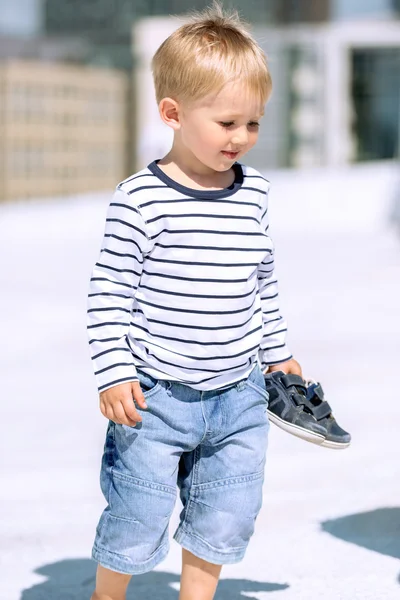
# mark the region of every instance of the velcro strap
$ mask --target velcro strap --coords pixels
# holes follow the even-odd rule
[[[291,374],[287,374],[287,375],[282,376],[281,380],[287,389],[291,386],[299,386],[305,389],[306,389],[305,383],[303,379],[300,376]]]
[[[320,420],[324,418],[329,416],[331,413],[331,408],[327,401],[325,401],[315,406],[311,403],[307,403],[307,407],[312,411],[312,413],[317,420]]]
[[[304,406],[308,405],[305,396],[304,396],[300,394],[294,393],[295,394],[291,394],[291,398],[295,405],[299,407],[300,406]]]
[[[324,393],[321,384],[318,383],[313,389],[313,393],[317,396],[319,400],[323,401],[324,397]]]

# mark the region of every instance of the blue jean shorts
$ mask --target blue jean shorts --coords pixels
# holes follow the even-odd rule
[[[210,563],[225,564],[238,562],[242,559],[254,529],[254,525],[262,503],[262,490],[269,425],[267,413],[268,398],[260,366],[256,364],[248,378],[225,388],[209,391],[199,391],[179,383],[155,379],[142,372],[137,373],[149,408],[140,411],[143,421],[134,428],[109,421],[100,476],[101,488],[107,502],[97,527],[92,556],[101,565],[114,571],[133,575],[150,571],[166,557],[169,549],[168,528],[178,486],[183,507],[174,539],[184,548]]]

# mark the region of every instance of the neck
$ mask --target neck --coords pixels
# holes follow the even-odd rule
[[[223,189],[230,186],[234,182],[235,175],[232,168],[222,172],[216,171],[199,162],[193,154],[188,150],[183,151],[175,139],[174,143],[169,153],[158,162],[158,166],[170,177],[179,183],[188,187],[196,189]]]

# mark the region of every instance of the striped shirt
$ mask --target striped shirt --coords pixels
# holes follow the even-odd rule
[[[174,181],[161,170],[156,161],[117,186],[108,210],[102,249],[90,281],[88,309],[88,332],[98,390],[103,391],[120,383],[138,380],[136,367],[158,379],[177,381],[199,390],[210,390],[226,386],[247,377],[257,360],[264,366],[282,362],[292,357],[285,343],[287,327],[279,311],[277,281],[274,274],[274,247],[268,232],[268,202],[269,182],[256,170],[238,163],[234,165],[235,181],[228,189],[210,191],[190,189]]]

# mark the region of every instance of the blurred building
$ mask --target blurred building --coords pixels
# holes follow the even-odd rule
[[[113,188],[128,173],[127,164],[128,130],[127,125],[129,79],[126,74],[110,70],[56,63],[11,60],[0,62],[0,200],[69,194]]]
[[[44,28],[47,34],[62,36],[81,36],[95,46],[96,50],[91,57],[91,63],[112,66],[125,69],[132,69],[131,36],[132,24],[143,18],[151,16],[165,16],[186,13],[194,9],[202,9],[210,4],[210,0],[193,0],[189,2],[185,0],[44,0]],[[272,17],[271,2],[263,0],[254,0],[244,3],[238,1],[229,3],[237,6],[242,14],[250,21],[268,23]]]

